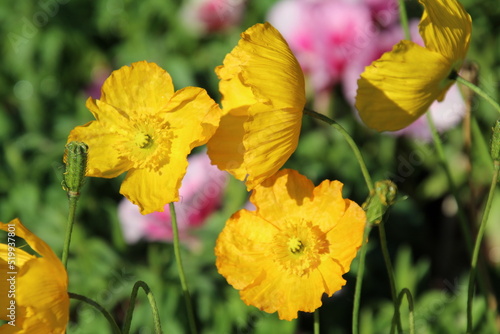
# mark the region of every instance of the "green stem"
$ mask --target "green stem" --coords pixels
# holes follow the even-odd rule
[[[369,234],[371,230],[371,225],[367,224],[365,227],[363,238],[363,242],[361,246],[358,270],[356,277],[356,281],[354,297],[354,301],[352,317],[352,334],[359,334],[359,319],[360,299],[365,265],[367,249],[368,239]]]
[[[177,221],[174,203],[169,203],[172,225],[173,236],[174,246],[174,251],[178,269],[182,288],[185,300],[188,315],[188,319],[191,331],[192,334],[196,334],[197,330],[194,315],[191,299],[187,283],[187,280],[184,272],[180,250],[179,234],[178,230]]]
[[[492,202],[498,179],[500,168],[500,162],[495,160],[494,167],[495,167],[485,208],[481,222],[479,231],[475,242],[471,264],[471,269],[469,279],[468,291],[467,308],[467,333],[472,333],[473,322],[472,321],[472,312],[474,289],[474,284],[475,278],[477,271],[477,266],[480,248],[483,236],[485,232],[488,219],[491,208]]]
[[[374,189],[372,181],[359,149],[356,144],[352,138],[342,126],[335,121],[326,116],[309,109],[305,108],[303,112],[305,114],[322,121],[332,126],[343,135],[344,138],[347,142],[351,148],[355,156],[358,161],[362,173],[370,193],[372,193]]]
[[[111,315],[106,309],[99,304],[93,300],[85,296],[70,292],[68,292],[69,297],[76,300],[82,301],[92,306],[96,309],[103,314],[103,315],[108,321],[114,334],[121,334],[121,333],[120,329]]]
[[[405,294],[406,295],[409,306],[409,328],[410,334],[415,334],[414,313],[414,307],[413,298],[411,293],[409,289],[405,288],[403,288],[400,293],[398,297],[398,308],[401,306],[402,300]]]
[[[430,128],[434,144],[439,157],[440,163],[443,168],[447,178],[451,192],[457,204],[458,210],[458,215],[459,221],[468,251],[471,252],[472,250],[472,241],[469,230],[466,216],[460,204],[457,190],[454,182],[448,165],[446,159],[443,148],[442,142],[439,136],[431,115],[429,111],[426,113],[428,124]]]
[[[385,229],[383,220],[378,225],[380,241],[383,255],[389,279],[390,286],[394,309],[395,310],[391,328],[391,333],[393,333],[394,327],[396,325],[398,329],[398,333],[402,331],[401,321],[399,313],[398,300],[396,285],[394,276],[393,272],[393,268],[387,246]]]
[[[483,90],[477,86],[458,75],[456,79],[456,81],[462,84],[467,87],[480,96],[490,103],[496,110],[498,112],[500,112],[500,105],[490,96]]]
[[[142,288],[145,292],[147,296],[152,310],[155,329],[156,334],[162,334],[161,323],[159,313],[154,297],[148,285],[143,281],[137,281],[134,285],[131,294],[129,303],[131,303],[126,313],[122,333],[125,334],[129,334],[133,313],[135,307],[135,303],[139,288]]]
[[[319,308],[314,311],[314,334],[320,334],[320,323]]]
[[[403,28],[405,39],[411,41],[411,37],[409,29],[408,20],[406,9],[405,0],[399,0],[399,10],[401,25]]]
[[[73,192],[68,192],[69,200],[69,211],[67,223],[66,230],[65,238],[63,247],[62,260],[61,260],[65,268],[67,268],[67,262],[68,260],[70,243],[76,214],[77,203],[79,198],[79,194],[71,193]]]

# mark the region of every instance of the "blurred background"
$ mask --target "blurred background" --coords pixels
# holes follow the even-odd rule
[[[359,146],[374,180],[391,179],[400,187],[398,201],[386,219],[389,249],[395,270],[397,287],[410,289],[415,299],[415,317],[417,333],[451,333],[464,332],[469,254],[456,218],[457,204],[449,194],[447,181],[434,149],[425,119],[396,134],[376,133],[361,124],[353,107],[357,79],[365,67],[403,38],[396,1],[373,0],[189,0],[111,0],[95,1],[73,0],[44,0],[36,1],[4,1],[0,3],[0,221],[7,222],[18,216],[28,228],[48,243],[57,254],[61,253],[68,209],[66,194],[61,188],[64,148],[70,129],[93,120],[84,103],[89,96],[99,98],[101,84],[112,71],[141,59],[157,63],[171,74],[176,89],[188,86],[204,87],[217,102],[220,98],[214,69],[239,41],[239,34],[255,23],[269,21],[282,32],[301,64],[307,79],[308,106],[339,121],[349,132]],[[123,320],[132,287],[136,280],[147,281],[157,300],[165,333],[186,333],[188,326],[171,243],[170,216],[164,212],[143,216],[118,193],[123,176],[113,179],[89,178],[82,192],[69,260],[70,291],[92,298],[111,311],[119,323]],[[245,186],[209,165],[202,147],[192,154],[190,167],[183,185],[179,207],[184,259],[200,333],[312,333],[312,315],[303,313],[293,322],[279,321],[276,314],[269,315],[244,304],[216,269],[213,248],[218,234],[231,214],[248,205]],[[480,220],[492,172],[489,144],[491,129],[498,115],[489,105],[454,86],[444,102],[430,107],[445,146],[445,153],[473,232]],[[344,139],[332,129],[305,116],[299,146],[285,166],[296,169],[318,184],[324,179],[337,179],[345,184],[343,195],[363,204],[368,194],[357,163]],[[495,0],[462,0],[463,5],[473,18],[473,36],[463,73],[498,100],[500,71],[500,7]],[[388,333],[393,312],[388,281],[375,227],[370,237],[361,303],[361,333]],[[474,317],[478,334],[499,332],[486,319],[486,308],[497,308],[500,271],[500,194],[498,189],[482,251],[487,277],[488,298],[480,294],[475,299]],[[349,333],[357,263],[355,258],[345,288],[326,300],[320,310],[322,333]],[[104,317],[86,305],[73,301],[68,333],[110,333]],[[152,315],[146,297],[140,294],[132,326],[132,333],[153,333]],[[412,28],[412,38],[420,44],[417,26],[423,8],[415,1],[406,1]],[[403,311],[403,325],[407,329],[407,311]]]

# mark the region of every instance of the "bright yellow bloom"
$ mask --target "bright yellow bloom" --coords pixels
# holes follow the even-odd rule
[[[67,290],[68,284],[67,273],[59,259],[45,242],[30,232],[17,218],[7,224],[0,223],[0,229],[8,232],[7,244],[0,244],[0,309],[0,319],[10,322],[0,327],[0,333],[53,334],[64,334],[69,318],[69,299]],[[40,257],[32,255],[17,246],[21,246],[20,239],[14,241],[13,234],[23,239]]]
[[[215,131],[219,123],[221,112],[219,107],[208,95],[205,90],[195,87],[188,87],[175,92],[170,75],[155,64],[141,61],[113,72],[103,85],[101,100],[87,99],[87,107],[93,114],[96,120],[75,128],[70,134],[68,142],[75,141],[85,142],[89,146],[87,176],[112,178],[128,171],[127,175],[121,186],[120,193],[139,206],[142,214],[164,210],[164,204],[179,200],[178,191],[188,164],[187,156],[194,147],[205,144]]]
[[[219,169],[228,171],[238,179],[246,181],[247,188],[250,190],[277,171],[296,149],[301,128],[302,112],[306,102],[304,78],[301,68],[286,42],[277,30],[268,23],[253,25],[242,34],[238,45],[225,57],[223,65],[217,68],[216,72],[221,80],[219,88],[222,95],[223,117],[216,133],[208,143],[208,153],[212,161]]]
[[[379,131],[393,131],[401,129],[409,125],[427,111],[429,107],[435,100],[442,101],[448,89],[454,82],[468,50],[472,26],[471,18],[457,0],[419,0],[424,6],[424,10],[419,26],[419,30],[425,44],[425,48],[409,41],[404,40],[394,46],[393,50],[384,54],[377,60],[367,67],[358,82],[356,105],[362,119],[368,126]]]
[[[278,311],[280,319],[291,320],[297,317],[297,311],[312,312],[321,306],[321,298],[324,292],[329,296],[340,289],[346,282],[341,276],[349,271],[351,262],[361,244],[366,218],[365,212],[353,201],[342,198],[342,182],[324,180],[317,188],[304,176],[293,170],[286,169],[280,171],[255,188],[249,200],[257,207],[257,211],[239,210],[227,222],[217,241],[215,251],[217,258],[216,263],[218,270],[234,288],[240,290],[240,296],[245,303],[270,313]]]

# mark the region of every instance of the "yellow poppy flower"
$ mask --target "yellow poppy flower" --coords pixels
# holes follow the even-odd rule
[[[277,30],[268,23],[253,25],[242,34],[238,45],[225,58],[223,64],[215,70],[220,80],[219,88],[222,95],[223,116],[219,128],[207,145],[212,163],[234,175],[237,179],[246,180],[246,187],[250,190],[277,171],[296,149],[301,128],[302,112],[306,102],[304,78],[301,68],[286,42]]]
[[[0,244],[0,278],[2,282],[0,286],[0,318],[8,322],[0,327],[0,333],[10,333],[43,334],[47,333],[64,334],[69,318],[68,276],[65,269],[59,259],[45,242],[30,232],[17,218],[6,224],[0,222],[0,229],[8,232],[7,244]],[[15,239],[14,235],[24,239],[27,243],[40,257],[32,255],[17,246],[20,239]]]
[[[188,164],[187,156],[194,147],[205,144],[215,131],[219,123],[221,112],[219,107],[208,95],[205,90],[195,87],[188,87],[175,92],[170,75],[156,64],[141,61],[114,71],[104,83],[100,100],[88,99],[86,105],[96,119],[71,131],[67,142],[78,141],[88,144],[88,163],[87,176],[112,178],[128,171],[127,175],[121,186],[120,192],[132,202],[140,207],[142,214],[164,210],[164,204],[179,200],[178,191]]]
[[[346,282],[342,276],[349,271],[351,262],[361,244],[366,218],[365,212],[353,201],[342,198],[342,182],[324,180],[317,188],[304,176],[293,170],[286,169],[280,171],[255,188],[249,200],[257,207],[257,211],[239,210],[227,222],[216,243],[215,252],[217,258],[216,263],[218,270],[234,288],[240,290],[240,296],[246,304],[255,306],[269,313],[278,312],[280,319],[291,320],[297,317],[297,311],[312,312],[321,306],[321,298],[324,292],[329,296],[340,289]]]
[[[356,99],[356,106],[363,121],[370,127],[379,131],[393,131],[401,129],[407,126],[424,114],[435,100],[442,101],[448,89],[454,82],[468,50],[472,26],[471,18],[458,1],[454,0],[419,0],[424,6],[424,10],[419,26],[419,31],[424,41],[425,48],[410,41],[404,40],[394,46],[393,50],[384,54],[365,69],[358,82],[358,89]]]

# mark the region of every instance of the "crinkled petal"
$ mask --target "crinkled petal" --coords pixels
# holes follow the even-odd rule
[[[173,149],[172,150],[174,154],[181,154],[186,156],[190,152],[192,148],[205,144],[213,135],[218,128],[222,112],[217,104],[207,93],[204,89],[196,87],[186,87],[174,93],[165,110],[167,112],[166,117],[174,136],[172,140]]]
[[[410,41],[402,41],[394,46],[393,50],[382,55],[380,59],[375,61],[369,66],[365,70],[358,81],[358,89],[356,99],[356,106],[363,121],[368,126],[379,131],[394,131],[404,128],[425,113],[434,100],[441,98],[452,83],[448,78],[452,65],[441,55],[424,48]]]
[[[252,189],[256,186],[275,173],[281,168],[296,149],[297,147],[300,133],[302,114],[302,110],[292,109],[270,110],[265,104],[256,104],[250,108],[250,116],[244,125],[245,129],[244,144],[245,148],[244,165],[248,175],[246,183],[248,189]]]
[[[312,312],[322,305],[321,298],[328,285],[331,286],[329,295],[338,290],[345,284],[345,280],[341,276],[340,266],[331,260],[325,259],[320,267],[326,274],[325,278],[320,270],[312,271],[309,275],[301,277],[287,274],[279,270],[273,262],[269,261],[265,264],[267,264],[259,278],[255,283],[241,290],[240,295],[242,299],[246,304],[255,306],[267,312],[272,313],[277,311],[281,320],[292,320],[298,317],[297,311]],[[328,283],[326,279],[332,279]]]
[[[327,237],[330,244],[330,256],[339,264],[342,269],[342,274],[347,273],[350,269],[350,265],[352,261],[356,256],[357,250],[361,247],[364,230],[366,223],[366,213],[358,204],[348,199],[345,199],[345,209],[344,213],[339,219],[335,226],[327,233]]]
[[[180,187],[182,179],[185,174],[188,163],[186,156],[172,155],[169,163],[158,170],[140,169],[133,169],[129,171],[120,188],[120,193],[130,200],[133,203],[139,206],[140,210],[143,215],[157,211],[163,213],[165,204],[177,201],[179,200],[178,191]]]
[[[170,75],[156,64],[144,61],[140,61],[132,64],[131,66],[124,66],[118,70],[114,71],[104,83],[102,87],[101,101],[111,105],[127,114],[131,116],[146,114],[154,114],[166,106],[174,92],[174,89]]]
[[[219,77],[223,80],[230,80],[236,77],[241,80],[243,85],[251,88],[256,100],[260,102],[271,103],[277,108],[294,108],[302,110],[306,102],[304,77],[301,68],[286,42],[278,31],[268,23],[263,24],[257,24],[251,27],[241,35],[242,37],[238,44],[229,55],[225,58],[223,67],[218,69]],[[239,90],[233,90],[232,85],[220,86],[223,97],[223,105],[226,109],[225,101],[229,100],[232,105],[240,105],[236,101],[240,99]]]
[[[240,210],[231,216],[216,242],[215,253],[217,257],[216,265],[220,274],[223,275],[232,286],[237,289],[242,289],[251,284],[255,284],[259,277],[271,261],[268,256],[271,251],[272,243],[272,239],[277,230],[272,224],[252,212],[245,210]]]
[[[312,182],[306,177],[291,169],[284,169],[265,180],[262,184],[255,188],[249,200],[257,207],[257,214],[274,224],[285,221],[289,214],[291,217],[310,218],[301,216],[311,213],[297,209],[312,198],[314,186]]]
[[[40,323],[44,322],[48,323],[54,332],[59,332],[63,333],[69,319],[69,299],[67,291],[67,275],[60,261],[54,262],[47,258],[38,258],[27,262],[20,272],[18,277],[17,302],[21,305],[29,307],[33,312],[33,317],[38,318]]]
[[[448,59],[448,60],[458,70],[468,50],[472,28],[472,24],[471,17],[457,0],[419,0],[425,7],[419,27],[420,34],[424,41],[426,47],[430,50],[439,53]]]
[[[68,143],[72,141],[78,141],[83,142],[89,146],[88,155],[86,176],[94,177],[112,178],[121,174],[130,169],[132,165],[130,160],[123,158],[118,150],[113,148],[119,143],[127,139],[115,131],[110,130],[108,126],[98,121],[92,121],[82,126],[78,126],[71,131],[68,139]]]

